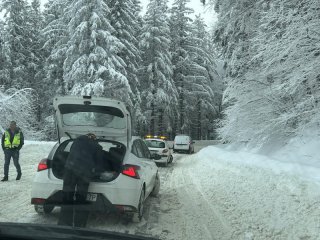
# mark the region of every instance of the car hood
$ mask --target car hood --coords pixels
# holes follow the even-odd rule
[[[100,98],[73,96],[64,96],[62,97],[55,97],[53,104],[55,112],[56,125],[58,133],[59,140],[66,137],[72,138],[89,133],[92,133],[96,135],[98,139],[103,139],[121,142],[127,146],[131,138],[131,117],[125,106],[122,102],[106,98]]]

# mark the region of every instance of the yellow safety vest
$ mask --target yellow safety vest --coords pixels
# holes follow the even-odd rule
[[[16,133],[15,133],[12,143],[10,141],[10,135],[9,131],[5,131],[4,147],[7,148],[14,148],[19,147],[20,143],[20,139],[21,135],[20,131]]]

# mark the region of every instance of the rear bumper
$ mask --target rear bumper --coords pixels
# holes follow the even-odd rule
[[[182,145],[178,144],[180,145],[175,144],[173,150],[176,151],[181,151],[179,150],[185,151],[189,150],[190,146],[191,145],[180,144]]]
[[[166,163],[169,159],[168,160],[169,156],[167,155],[162,155],[162,158],[158,160],[154,160],[154,162],[159,163]]]
[[[97,194],[97,199],[93,202],[88,202],[89,207],[91,211],[108,211],[112,210],[116,206],[128,206],[128,210],[130,207],[134,212],[138,207],[139,200],[142,187],[141,181],[125,176],[120,174],[118,178],[112,182],[94,182],[89,185],[88,193],[93,193]],[[46,205],[60,206],[63,204],[62,197],[62,193],[63,181],[58,179],[54,180],[51,180],[47,177],[45,181],[36,177],[33,183],[32,188],[31,195],[31,199],[43,199]],[[122,186],[121,188],[118,186]]]

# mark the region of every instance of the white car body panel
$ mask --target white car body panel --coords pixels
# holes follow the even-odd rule
[[[89,133],[94,133],[98,137],[103,137],[110,140],[121,142],[127,146],[131,138],[131,120],[130,115],[125,106],[122,102],[111,99],[103,98],[99,98],[85,99],[79,96],[65,96],[63,97],[55,97],[53,104],[55,111],[56,122],[59,136],[60,139],[64,137],[69,137],[68,134],[69,134],[74,138],[78,136],[83,135]],[[88,107],[93,106],[97,106],[106,107],[114,109],[121,111],[124,116],[124,127],[120,129],[110,128],[106,126],[93,126],[73,125],[75,126],[65,124],[63,117],[60,107],[64,105],[69,105],[80,106],[84,107],[87,105]],[[91,104],[83,104],[86,102]]]
[[[188,151],[190,148],[192,153],[193,151],[194,153],[194,145],[192,140],[190,136],[184,135],[177,135],[174,140],[174,143],[173,147],[174,151]]]
[[[153,140],[162,142],[166,145],[165,146],[164,148],[160,148],[148,147],[151,153],[155,153],[161,155],[162,157],[162,158],[158,160],[154,160],[155,162],[160,163],[164,163],[169,162],[170,159],[172,154],[166,141],[160,139],[154,138],[148,138],[144,140],[147,141],[151,141]],[[163,153],[163,149],[164,151],[165,149],[169,150],[165,153]]]

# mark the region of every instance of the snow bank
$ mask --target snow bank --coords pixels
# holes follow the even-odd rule
[[[313,181],[320,182],[320,136],[314,133],[317,132],[316,131],[309,131],[305,131],[303,135],[291,139],[287,144],[283,145],[274,142],[261,148],[252,149],[247,147],[245,143],[225,145],[221,145],[221,151],[223,149],[228,150],[229,154],[237,154],[237,161],[262,167],[271,169],[276,173],[286,172],[287,174],[299,176]]]
[[[292,147],[273,153],[277,158],[270,157],[239,150],[230,151],[220,147],[208,146],[194,156],[195,160],[190,176],[204,197],[220,215],[224,217],[223,221],[229,224],[228,228],[232,233],[230,239],[319,239],[320,233],[320,190],[319,186],[320,180],[320,170],[316,165],[304,165],[298,161],[289,163],[289,159],[280,157],[291,156],[299,160],[299,154],[304,153],[305,150],[292,151]],[[308,146],[315,150],[314,144]],[[228,239],[223,236],[219,239]]]

